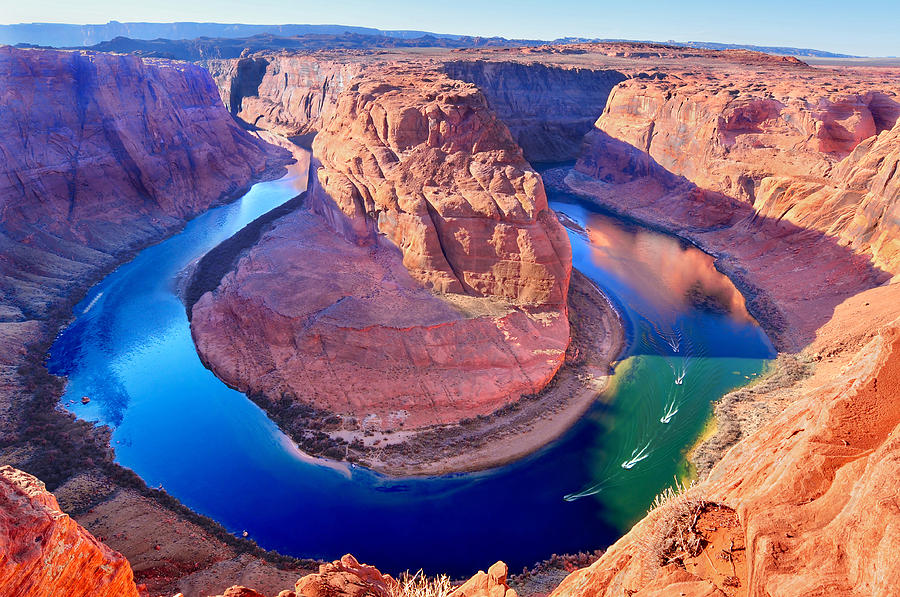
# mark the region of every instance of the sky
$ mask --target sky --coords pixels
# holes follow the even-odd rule
[[[363,0],[147,0],[0,0],[0,23],[41,22],[78,23],[104,23],[110,20],[163,22],[190,21],[272,24],[295,23],[358,25],[386,29],[413,29],[445,33],[537,39],[552,39],[560,37],[615,38],[664,41],[702,41],[811,48],[849,54],[873,56],[900,56],[900,0],[866,0],[860,3],[843,0],[763,0],[736,2],[725,0],[515,0],[383,0],[379,2]]]

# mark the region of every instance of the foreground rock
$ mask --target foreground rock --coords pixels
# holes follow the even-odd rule
[[[900,385],[900,286],[892,285],[864,292],[839,306],[832,321],[822,328],[808,353],[817,362],[815,375],[786,388],[775,390],[760,399],[781,402],[785,411],[728,452],[694,493],[710,504],[707,509],[732,508],[739,523],[730,529],[728,540],[710,544],[683,565],[661,567],[653,536],[677,525],[672,507],[662,507],[636,526],[591,567],[572,574],[553,594],[557,596],[659,594],[678,588],[684,595],[739,594],[762,595],[893,595],[900,582],[891,554],[900,548],[898,513],[894,504],[900,473],[897,456],[900,445],[900,415],[897,408]],[[690,564],[708,559],[735,578],[726,583],[723,575]],[[733,546],[744,547],[734,570],[722,553],[738,555]]]
[[[389,575],[380,573],[375,567],[359,563],[353,556],[348,554],[333,562],[321,565],[318,572],[298,579],[294,591],[285,590],[279,593],[277,597],[392,597],[398,594],[405,594],[402,588],[410,579],[395,579]],[[516,592],[507,585],[507,565],[502,562],[497,562],[486,572],[480,571],[465,583],[449,592],[448,597],[516,597]],[[217,597],[266,597],[254,589],[241,586],[233,586]],[[424,591],[413,591],[408,594],[424,594]],[[413,578],[411,582],[415,585],[418,578]]]
[[[104,545],[60,510],[56,500],[35,477],[8,466],[2,466],[0,470],[0,586],[4,595],[18,595],[34,597],[54,597],[60,595],[89,595],[99,597],[137,597],[139,593],[129,564],[123,556]]]
[[[386,69],[346,90],[314,141],[314,151],[321,162],[306,198],[306,209],[281,220],[222,281],[216,292],[205,294],[192,308],[192,331],[201,357],[226,383],[266,398],[274,409],[296,401],[352,418],[351,425],[377,429],[416,428],[485,414],[543,388],[562,365],[570,337],[566,306],[572,256],[564,230],[548,207],[542,183],[476,88],[430,71]]]

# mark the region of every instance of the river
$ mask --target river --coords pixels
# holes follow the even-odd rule
[[[111,426],[117,462],[239,535],[245,531],[263,547],[301,557],[334,559],[348,552],[389,572],[420,568],[464,577],[503,558],[513,571],[553,555],[608,546],[644,514],[653,497],[685,472],[684,452],[701,433],[715,399],[760,375],[774,352],[766,336],[745,310],[743,299],[728,279],[714,269],[712,258],[675,238],[623,222],[563,194],[551,195],[551,206],[568,216],[575,266],[596,282],[622,313],[629,341],[608,389],[583,418],[562,438],[521,461],[490,471],[420,479],[391,479],[364,469],[306,457],[253,402],[225,385],[201,364],[193,345],[184,308],[174,291],[174,279],[191,262],[259,216],[296,195],[301,175],[257,184],[239,201],[211,210],[192,221],[179,234],[146,249],[98,283],[74,309],[75,318],[52,345],[50,371],[69,378],[62,404],[77,416]]]

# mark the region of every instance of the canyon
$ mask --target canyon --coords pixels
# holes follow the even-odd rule
[[[891,595],[900,583],[891,561],[897,550],[897,355],[900,315],[893,277],[899,272],[896,205],[900,192],[900,71],[884,68],[813,68],[794,58],[624,43],[446,51],[270,54],[207,62],[206,67],[102,54],[0,48],[3,107],[3,230],[3,460],[50,482],[60,506],[132,563],[75,527],[33,478],[4,467],[3,496],[86,542],[85,558],[104,558],[110,578],[90,582],[131,588],[131,573],[152,592],[333,595],[388,594],[393,580],[349,557],[314,570],[304,563],[277,560],[138,484],[115,481],[105,432],[57,412],[32,430],[35,409],[53,410],[59,382],[40,377],[40,355],[22,348],[51,338],[86,284],[139,248],[288,163],[289,156],[260,137],[315,135],[309,187],[299,209],[277,220],[244,252],[215,288],[190,305],[194,338],[206,363],[230,384],[273,403],[284,395],[304,396],[318,408],[370,423],[372,429],[443,424],[490,412],[542,388],[564,368],[572,341],[567,296],[575,285],[564,230],[547,206],[545,184],[689,240],[717,258],[781,353],[769,376],[722,399],[715,431],[694,452],[704,454],[700,482],[655,508],[596,562],[566,577],[552,595]],[[504,566],[496,566],[457,589],[457,595],[511,595]],[[57,472],[47,460],[50,447],[78,455],[75,471]],[[687,518],[696,542],[683,550],[672,534]],[[528,162],[572,160],[541,178]],[[48,114],[31,106],[71,104],[79,108]],[[100,76],[123,82],[115,91],[96,84]],[[231,115],[264,132],[247,133]],[[142,520],[121,534],[126,519]]]

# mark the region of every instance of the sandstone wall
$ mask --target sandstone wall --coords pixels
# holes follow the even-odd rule
[[[280,159],[267,145],[243,131],[221,106],[212,80],[202,68],[186,64],[142,60],[136,57],[44,50],[0,49],[0,153],[0,249],[6,257],[0,264],[3,275],[2,290],[10,312],[5,320],[44,315],[54,302],[81,283],[96,268],[110,265],[122,252],[156,238],[223,199],[233,196]]]
[[[488,106],[484,96],[473,86],[436,73],[397,68],[355,83],[341,95],[335,113],[325,121],[313,144],[314,155],[321,161],[317,183],[348,220],[358,241],[378,232],[392,241],[403,252],[403,262],[414,278],[437,291],[496,297],[524,304],[548,304],[564,308],[571,268],[571,250],[564,230],[549,209],[541,178],[528,164],[506,128]],[[326,213],[332,202],[319,200]]]
[[[875,264],[895,272],[900,264],[892,239],[896,227],[891,216],[897,197],[896,150],[900,97],[895,89],[837,91],[828,78],[820,74],[808,75],[809,82],[798,72],[799,82],[789,87],[783,80],[768,84],[748,82],[745,78],[706,80],[664,74],[661,78],[633,78],[615,87],[594,131],[588,134],[576,170],[602,181],[621,184],[640,177],[652,177],[670,191],[687,182],[705,191],[742,201],[761,217],[827,233],[858,253],[875,254]]]
[[[812,376],[795,380],[781,371],[759,387],[742,390],[731,413],[755,421],[753,430],[732,446],[690,496],[708,503],[706,516],[733,512],[730,523],[708,533],[696,554],[682,554],[681,562],[660,566],[660,536],[677,527],[679,499],[651,513],[592,566],[573,574],[554,592],[554,596],[597,595],[891,595],[900,584],[894,567],[885,555],[900,548],[895,496],[900,418],[896,415],[900,313],[896,284],[878,286],[898,272],[896,217],[900,103],[897,86],[872,84],[864,73],[794,69],[759,73],[756,79],[738,71],[674,71],[620,83],[586,142],[575,172],[566,177],[569,186],[599,202],[683,234],[718,256],[718,265],[739,281],[783,351],[805,351],[798,359],[812,363]]]
[[[138,593],[128,561],[120,554],[107,547],[60,510],[55,497],[45,490],[43,483],[32,476],[8,466],[2,466],[0,470],[0,589],[5,596],[54,597],[61,595],[88,595],[99,597],[137,597]]]
[[[334,109],[337,97],[363,67],[361,63],[350,60],[332,60],[311,56],[285,56],[250,57],[232,60],[212,60],[204,63],[216,81],[222,100],[232,113],[251,125],[289,137],[311,133],[318,129],[321,119]]]
[[[590,131],[594,122],[604,109],[610,91],[627,76],[613,69],[576,67],[565,67],[532,63],[457,60],[444,63],[442,68],[450,77],[475,84],[486,97],[491,107],[507,126],[528,160],[532,162],[557,162],[573,160],[577,157],[583,136]]]

